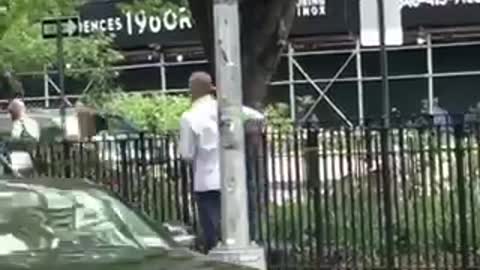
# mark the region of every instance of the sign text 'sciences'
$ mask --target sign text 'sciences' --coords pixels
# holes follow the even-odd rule
[[[124,31],[129,35],[141,35],[145,33],[152,33],[156,34],[165,31],[174,31],[192,29],[193,27],[193,23],[187,13],[187,8],[180,8],[177,12],[170,10],[165,11],[163,14],[154,16],[148,15],[144,10],[137,13],[126,12],[121,16],[110,17],[93,20],[83,20],[81,25],[82,33],[87,34],[98,32],[114,33],[117,32]]]

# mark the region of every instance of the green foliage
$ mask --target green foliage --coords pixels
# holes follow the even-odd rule
[[[52,70],[56,70],[56,45],[55,40],[44,40],[41,36],[40,22],[43,18],[76,14],[75,8],[84,2],[79,0],[74,1],[70,0],[0,0],[0,6],[5,6],[9,9],[4,15],[0,15],[0,71],[28,72],[35,71],[41,71],[46,67]],[[111,48],[112,39],[101,35],[96,35],[88,38],[73,38],[65,40],[65,62],[71,70],[67,70],[67,75],[79,79],[88,81],[93,79],[93,84],[91,88],[91,93],[104,91],[112,89],[112,74],[107,70],[111,64],[122,59],[121,54]],[[89,71],[72,73],[72,69],[89,69]]]
[[[8,11],[5,16],[0,17],[0,66],[4,69],[12,69],[18,72],[42,70],[45,64],[51,67],[54,67],[56,54],[55,41],[47,41],[42,39],[41,34],[40,22],[43,18],[50,17],[75,14],[75,7],[82,3],[82,1],[58,0],[33,0],[25,1],[12,0],[10,1],[3,1],[8,7]],[[109,50],[110,46],[110,40],[99,36],[93,38],[69,39],[65,41],[65,52],[66,62],[71,64],[72,68],[89,67],[95,66],[106,59],[109,60],[118,60],[118,55]]]
[[[113,96],[103,95],[101,99],[103,103],[99,102],[97,107],[101,109],[121,115],[132,121],[139,126],[147,130],[156,132],[163,131],[173,131],[179,128],[178,124],[181,114],[188,109],[191,103],[190,98],[184,96],[172,95],[162,95],[146,96],[139,94],[121,94]],[[268,106],[266,110],[267,119],[267,123],[273,130],[286,132],[292,130],[292,124],[289,115],[288,105],[281,103]],[[105,99],[110,99],[106,103]]]
[[[7,9],[5,13],[0,14],[0,36],[3,36],[4,32],[13,26],[17,25],[18,22],[24,20],[36,23],[40,21],[43,17],[60,15],[61,14],[72,14],[77,6],[85,2],[81,0],[0,0],[0,7],[4,7]]]
[[[170,131],[176,131],[179,127],[179,121],[182,113],[188,109],[191,103],[190,99],[186,97],[177,95],[157,95],[148,97],[137,94],[122,94],[117,96],[108,103],[104,105],[104,109],[123,116],[133,122],[140,127],[151,132]]]
[[[266,109],[265,113],[267,117],[267,123],[270,128],[276,131],[281,132],[287,132],[293,129],[292,122],[290,118],[289,106],[284,103],[277,103],[269,105]]]
[[[140,11],[144,11],[148,14],[158,14],[164,12],[169,9],[174,10],[184,7],[188,6],[188,0],[134,0],[132,4],[121,4],[121,8],[125,10],[129,10],[137,12]]]

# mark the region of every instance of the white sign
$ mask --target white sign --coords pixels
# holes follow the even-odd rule
[[[297,17],[310,17],[325,16],[327,15],[326,4],[326,0],[298,0],[297,3]],[[340,1],[338,0],[333,0],[336,1]]]
[[[156,34],[165,31],[173,31],[191,29],[193,28],[193,24],[187,13],[187,8],[180,8],[177,13],[172,10],[168,10],[162,14],[155,16],[147,16],[145,11],[141,11],[137,13],[127,12],[122,16],[111,17],[94,20],[83,20],[81,23],[81,27],[82,33],[88,34],[96,32],[105,32],[109,33],[126,32],[129,36],[136,35],[142,35],[146,33],[151,33]]]
[[[169,32],[187,30],[193,29],[194,25],[186,7],[182,7],[175,11],[171,9],[167,10],[161,14],[157,15],[148,15],[144,10],[137,13],[127,12],[119,16],[107,17],[90,20],[86,19],[81,21],[80,27],[82,33],[87,34],[98,32],[109,33],[113,34],[120,33],[125,33],[129,36],[134,36],[143,35],[147,33],[157,34],[164,31]],[[327,0],[297,0],[297,17],[307,18],[312,17],[327,16],[326,3]]]
[[[401,6],[401,8],[418,8],[422,6],[439,7],[448,6],[446,5],[462,6],[480,4],[480,0],[400,0]]]
[[[67,23],[62,26],[65,30],[68,36],[72,36],[76,33],[78,29],[77,28],[77,24],[71,20],[70,19]]]
[[[363,46],[380,46],[379,21],[377,0],[360,0],[360,38]],[[401,6],[398,2],[389,0],[384,0],[385,41],[386,45],[390,46],[403,45],[403,30],[402,23]]]
[[[42,36],[47,39],[50,38],[55,38],[59,33],[63,36],[71,37],[79,35],[79,17],[64,17],[62,18],[46,19],[42,21]],[[62,30],[58,29],[60,24],[60,29]]]

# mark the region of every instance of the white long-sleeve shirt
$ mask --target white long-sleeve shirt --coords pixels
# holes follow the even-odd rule
[[[192,104],[192,108],[182,115],[180,123],[180,132],[179,151],[182,159],[192,161],[194,173],[194,192],[200,192],[220,190],[221,186],[220,178],[219,145],[220,137],[218,127],[218,102],[211,96],[205,96]],[[260,120],[264,119],[263,114],[253,109],[247,107],[243,107],[244,118]]]
[[[39,142],[40,136],[40,128],[38,123],[34,119],[27,117],[17,120],[13,121],[12,126],[11,138],[16,139],[32,139]],[[29,153],[24,151],[12,151],[10,154],[11,164],[13,168],[18,170],[25,169],[33,168],[33,162]]]
[[[35,120],[28,117],[24,117],[24,118],[13,121],[12,126],[12,128],[11,137],[15,139],[22,139],[22,136],[27,136],[32,138],[33,139],[38,141],[40,137],[40,129],[38,124]]]

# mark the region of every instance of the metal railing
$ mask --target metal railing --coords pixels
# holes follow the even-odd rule
[[[251,233],[253,239],[266,247],[270,269],[331,269],[335,268],[354,269],[469,269],[480,268],[480,233],[480,124],[459,122],[447,126],[417,125],[398,125],[388,130],[375,127],[339,127],[335,128],[285,127],[264,132],[248,140],[247,159]],[[101,183],[130,203],[160,221],[177,220],[193,226],[199,232],[189,170],[179,159],[176,149],[177,138],[175,134],[161,135],[136,134],[112,139],[39,146],[34,153],[42,175],[69,177],[87,177]],[[380,135],[388,135],[388,146],[382,148]],[[390,171],[382,173],[386,161]],[[387,154],[382,160],[382,149],[387,149]],[[391,190],[385,197],[386,186]]]

